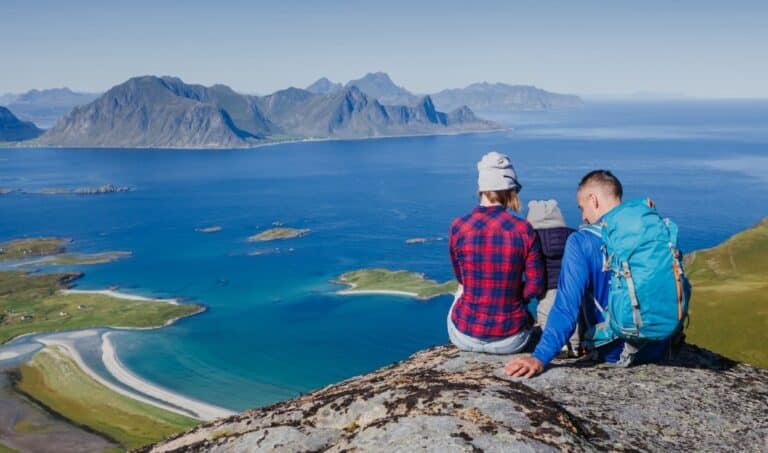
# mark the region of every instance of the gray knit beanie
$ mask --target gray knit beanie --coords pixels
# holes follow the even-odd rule
[[[477,164],[478,172],[478,190],[481,192],[503,190],[513,189],[518,192],[523,188],[519,183],[514,169],[510,160],[507,156],[496,151],[492,151],[484,155]]]
[[[535,229],[542,229],[560,227],[565,227],[566,225],[565,220],[560,210],[556,200],[551,199],[546,201],[530,201],[528,204],[529,209],[527,219]]]

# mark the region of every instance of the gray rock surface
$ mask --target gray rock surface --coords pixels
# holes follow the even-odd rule
[[[511,357],[467,353],[445,346],[423,351],[402,362],[292,400],[202,425],[143,451],[329,451],[470,451],[669,451],[768,450],[768,371],[733,362],[707,351],[686,344],[674,360],[658,365],[643,365],[627,369],[572,361],[557,361],[545,374],[530,380],[517,380],[503,376],[502,367]]]

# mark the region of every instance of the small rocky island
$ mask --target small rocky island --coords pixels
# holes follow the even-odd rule
[[[302,237],[307,235],[312,231],[309,229],[300,229],[284,227],[278,227],[276,228],[269,229],[247,238],[247,242],[259,242],[275,240],[281,240]]]
[[[195,230],[196,232],[205,233],[216,233],[222,231],[222,227],[217,225],[212,226],[196,228]]]
[[[120,193],[133,191],[133,188],[126,186],[122,186],[111,184],[104,184],[104,185],[92,187],[68,188],[46,188],[34,193],[45,195],[66,195],[70,194],[81,195],[96,195],[114,193]]]
[[[430,242],[441,241],[445,238],[441,237],[413,237],[415,238],[410,238],[405,241],[405,243],[409,245],[429,243]]]
[[[421,299],[428,299],[445,294],[454,294],[457,289],[457,282],[451,281],[440,283],[434,280],[428,279],[422,274],[403,270],[395,271],[384,269],[363,269],[344,273],[333,282],[349,286],[349,289],[337,292],[344,295],[355,294],[380,294],[401,295]]]

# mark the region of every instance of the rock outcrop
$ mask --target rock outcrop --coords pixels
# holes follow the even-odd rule
[[[423,351],[402,362],[283,403],[251,411],[200,426],[142,451],[426,451],[597,451],[713,451],[729,449],[767,451],[768,442],[768,371],[737,363],[693,346],[685,345],[675,359],[660,365],[642,365],[627,369],[577,362],[556,362],[545,374],[530,380],[517,380],[503,376],[502,368],[510,356],[495,356],[460,352],[452,347],[442,346]]]

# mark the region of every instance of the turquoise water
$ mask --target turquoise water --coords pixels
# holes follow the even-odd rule
[[[24,236],[54,235],[74,238],[74,251],[131,250],[131,258],[104,265],[81,267],[87,274],[78,286],[87,289],[118,285],[125,291],[149,296],[180,297],[209,306],[208,312],[154,332],[122,332],[114,338],[122,361],[141,376],[182,393],[237,410],[271,403],[402,359],[422,348],[447,342],[444,321],[451,297],[441,297],[427,302],[387,296],[337,296],[331,280],[342,272],[368,266],[419,271],[439,280],[452,278],[445,240],[407,246],[404,241],[413,237],[445,237],[450,220],[475,206],[475,162],[488,150],[499,149],[512,157],[523,185],[522,199],[558,198],[571,225],[579,224],[573,189],[582,175],[595,167],[611,168],[622,179],[628,197],[651,196],[661,211],[681,224],[681,243],[686,250],[712,246],[768,215],[768,102],[702,103],[598,104],[567,114],[496,116],[497,120],[518,126],[516,130],[489,134],[290,144],[241,151],[95,150],[0,149],[0,186],[31,190],[49,187],[75,187],[111,183],[134,186],[134,192],[96,196],[11,194],[0,197],[0,240]],[[246,243],[245,238],[271,226],[273,222],[313,230],[308,237],[260,244]],[[195,228],[219,224],[224,230],[213,234],[195,233]]]

